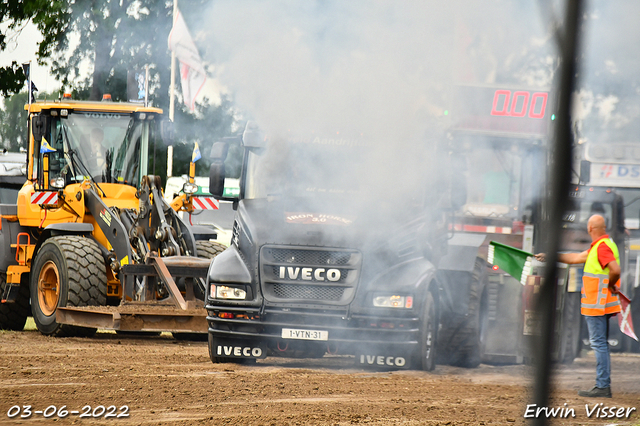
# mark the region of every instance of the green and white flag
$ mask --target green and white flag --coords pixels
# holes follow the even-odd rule
[[[524,251],[510,246],[493,241],[491,241],[488,248],[488,257],[487,261],[501,269],[519,281],[522,285],[526,285],[527,276],[531,274],[533,254]]]

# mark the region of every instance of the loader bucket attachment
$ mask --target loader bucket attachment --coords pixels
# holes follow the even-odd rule
[[[129,304],[116,307],[61,307],[56,310],[56,321],[63,324],[75,325],[103,329],[129,331],[174,332],[207,333],[206,311],[203,306],[193,309],[184,310],[169,306],[153,306],[145,302],[144,304]]]
[[[118,306],[59,307],[56,311],[56,321],[61,324],[125,331],[138,331],[194,333],[207,333],[208,329],[203,301],[195,297],[193,287],[195,280],[206,277],[211,260],[186,256],[172,256],[164,259],[151,252],[146,264],[126,265],[122,269],[125,279],[130,285],[139,287],[139,291],[135,293],[138,300],[124,301]],[[161,282],[169,295],[161,300],[157,299],[158,286]],[[175,278],[194,278],[194,280],[185,280],[184,295],[177,285]]]

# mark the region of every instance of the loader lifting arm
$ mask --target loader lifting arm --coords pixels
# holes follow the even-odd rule
[[[126,330],[156,331],[160,329],[182,332],[206,332],[205,314],[197,295],[204,295],[204,283],[210,260],[197,258],[195,239],[173,210],[164,201],[159,189],[159,177],[144,175],[138,195],[140,208],[139,212],[132,209],[109,208],[93,188],[85,189],[85,201],[87,208],[113,248],[114,253],[108,261],[123,285],[123,298],[119,307],[111,311],[64,307],[56,310],[57,322],[74,325],[94,325],[99,327]]]

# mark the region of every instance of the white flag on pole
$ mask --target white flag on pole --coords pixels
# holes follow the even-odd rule
[[[206,73],[196,46],[190,34],[182,15],[178,10],[174,16],[173,27],[169,35],[168,41],[170,50],[174,52],[180,64],[180,74],[184,101],[191,111],[195,111],[195,99],[203,87],[206,80]]]

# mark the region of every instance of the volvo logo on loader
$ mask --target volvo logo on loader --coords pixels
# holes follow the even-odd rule
[[[306,267],[302,268],[298,267],[287,267],[281,266],[279,269],[279,278],[283,279],[313,281],[311,280],[320,281],[338,282],[341,278],[341,272],[339,269],[331,268],[332,269]]]

